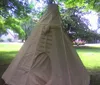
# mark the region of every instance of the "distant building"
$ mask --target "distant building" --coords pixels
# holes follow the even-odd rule
[[[4,41],[5,42],[14,42],[18,41],[18,34],[9,29],[7,29],[7,33],[2,35],[0,38],[0,40]]]

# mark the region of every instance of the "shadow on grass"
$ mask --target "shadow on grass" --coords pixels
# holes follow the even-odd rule
[[[9,51],[11,52],[0,51],[0,65],[9,64],[16,55],[18,51]]]
[[[90,76],[90,85],[100,85],[100,67],[98,68],[94,68],[96,69],[89,70]]]
[[[8,66],[11,62],[14,57],[15,57],[18,52],[19,51],[8,51],[10,52],[6,51],[8,52],[4,51],[0,51],[0,85],[4,85],[4,83],[1,78],[2,74],[4,73]]]

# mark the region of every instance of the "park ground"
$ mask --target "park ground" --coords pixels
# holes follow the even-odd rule
[[[88,71],[90,75],[91,79],[91,81],[90,85],[100,85],[100,44],[85,44],[87,45],[75,46],[74,47],[78,54],[84,65]],[[0,43],[0,77],[1,77],[3,73],[6,69],[12,60],[16,55],[20,49],[23,44],[24,43]],[[1,82],[0,80],[0,85],[2,85]]]

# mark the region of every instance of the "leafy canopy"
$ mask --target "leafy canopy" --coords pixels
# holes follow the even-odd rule
[[[43,14],[39,14],[39,11],[38,13],[35,9],[34,11],[35,6],[34,2],[37,1],[37,3],[41,1],[39,0],[33,0],[33,2],[31,3],[28,2],[28,0],[0,0],[0,31],[4,32],[4,30],[5,32],[7,28],[9,28],[20,34],[20,36],[24,36],[25,35],[25,31],[21,28],[23,28],[22,23],[26,21],[25,20],[29,21],[26,19],[30,18],[29,15],[30,13],[33,14],[34,17],[35,13],[36,12],[37,12],[36,16],[38,17],[39,15],[39,17]],[[45,2],[43,3],[47,3],[50,4],[54,2],[54,1],[58,3],[59,6],[60,3],[64,3],[67,9],[68,8],[72,8],[72,9],[76,7],[81,8],[88,10],[90,9],[95,10],[98,12],[100,12],[100,6],[99,8],[100,2],[100,0],[42,0]],[[76,21],[78,19],[77,17]]]
[[[94,11],[100,12],[100,0],[58,0],[58,2],[63,2],[66,6],[68,8],[78,7],[82,7],[86,9],[87,10],[91,9],[92,10],[96,10]]]

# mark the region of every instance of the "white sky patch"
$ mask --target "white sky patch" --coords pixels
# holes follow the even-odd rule
[[[35,1],[37,0],[28,0],[29,4],[34,4],[36,10],[38,10],[42,11],[44,6],[47,5],[42,1],[44,0]]]
[[[94,12],[92,12],[89,14],[84,15],[85,18],[88,19],[91,25],[92,26],[89,26],[90,29],[95,30],[98,28],[98,17],[96,13]]]

